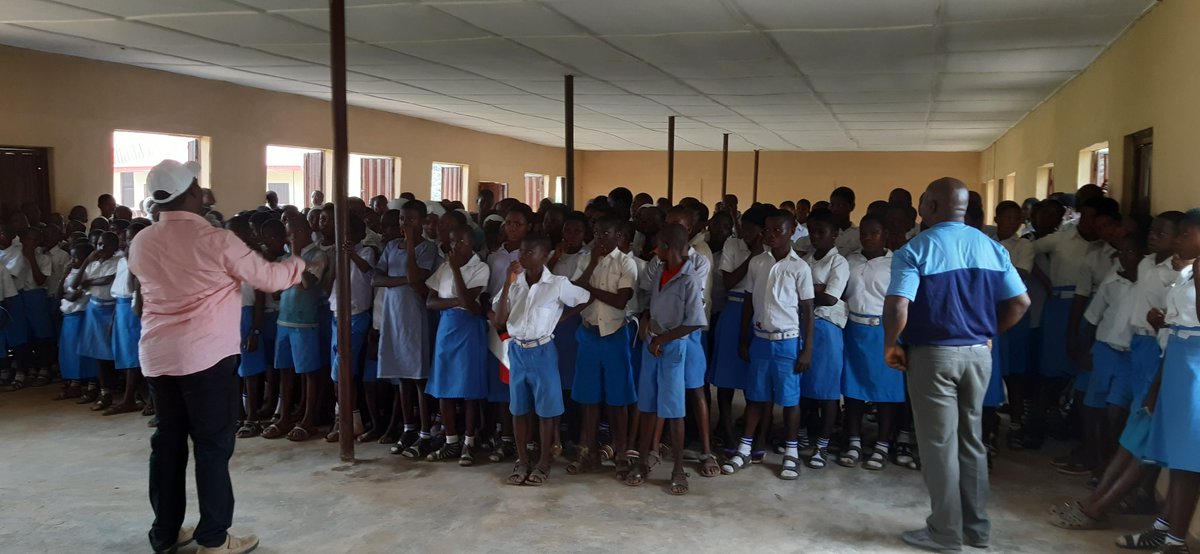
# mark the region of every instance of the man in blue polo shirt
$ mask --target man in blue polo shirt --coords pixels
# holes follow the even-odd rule
[[[974,547],[987,547],[991,528],[986,511],[989,486],[981,423],[982,404],[992,371],[990,341],[1017,323],[1030,305],[1025,286],[1011,263],[1004,247],[963,222],[968,205],[968,188],[958,179],[942,178],[931,183],[922,197],[918,211],[929,228],[893,254],[891,282],[884,305],[885,354],[888,365],[908,373],[908,386],[922,459],[922,473],[930,493],[932,512],[925,528],[904,533],[901,538],[910,545],[938,552],[959,551],[964,543]]]

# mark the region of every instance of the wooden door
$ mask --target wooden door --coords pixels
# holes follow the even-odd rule
[[[44,216],[51,213],[48,159],[48,148],[0,147],[0,190],[5,191],[0,197],[0,216],[7,222],[10,214],[29,202],[35,202]]]

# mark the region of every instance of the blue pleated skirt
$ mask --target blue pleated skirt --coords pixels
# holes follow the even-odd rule
[[[114,361],[114,356],[110,331],[114,323],[115,311],[115,303],[99,301],[93,298],[89,300],[81,333],[77,346],[77,351],[79,355],[101,360]]]
[[[1185,339],[1172,335],[1165,350],[1161,383],[1145,454],[1146,458],[1162,464],[1171,469],[1200,473],[1200,413],[1200,336]]]
[[[116,369],[131,369],[140,368],[140,363],[138,349],[141,331],[140,317],[134,314],[132,308],[132,298],[116,298],[116,304],[112,336],[112,349]]]
[[[844,364],[843,330],[836,325],[822,318],[816,318],[814,325],[814,337],[812,337],[812,363],[810,369],[803,374],[801,386],[802,397],[817,400],[840,400],[842,393],[842,376]]]
[[[62,378],[68,380],[76,380],[95,379],[98,374],[98,366],[95,359],[79,355],[76,346],[82,334],[85,318],[85,312],[77,312],[63,316],[59,354],[59,365]]]
[[[433,357],[432,372],[425,391],[435,398],[479,400],[489,397],[487,323],[485,319],[461,309],[455,308],[442,311],[436,335],[437,339]]]
[[[844,331],[844,347],[845,365],[842,379],[843,393],[846,397],[864,401],[884,403],[903,403],[906,399],[904,373],[886,365],[883,352],[884,340],[884,330],[882,325],[872,326],[852,322],[848,322]]]
[[[727,302],[716,320],[714,329],[715,335],[711,362],[712,384],[720,388],[744,390],[748,368],[748,361],[742,359],[739,354],[741,323],[745,306],[743,302],[731,300]]]

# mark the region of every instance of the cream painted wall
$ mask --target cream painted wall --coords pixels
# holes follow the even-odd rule
[[[807,198],[813,201],[826,200],[834,188],[845,185],[857,191],[857,214],[862,214],[872,200],[885,200],[893,188],[901,187],[913,191],[915,200],[928,183],[943,176],[957,177],[972,185],[979,170],[980,154],[975,152],[761,152],[759,169],[759,200],[772,203]],[[583,199],[605,194],[614,187],[625,186],[635,191],[643,190],[657,197],[666,195],[667,156],[665,152],[620,151],[616,152],[588,151],[581,155],[579,198]],[[677,152],[675,162],[675,197],[695,196],[710,206],[719,201],[721,192],[721,152]],[[728,191],[738,195],[742,205],[750,205],[753,189],[753,152],[730,152]]]
[[[1107,140],[1110,147],[1110,186],[1112,196],[1126,203],[1124,179],[1125,136],[1147,128],[1154,129],[1152,211],[1200,206],[1200,187],[1196,187],[1196,150],[1200,145],[1200,111],[1196,107],[1200,92],[1200,73],[1197,69],[1200,35],[1194,31],[1200,23],[1200,1],[1169,1],[1160,3],[1109,47],[1092,65],[983,152],[979,180],[1000,179],[1013,172],[1017,174],[1017,199],[1035,195],[1038,166],[1054,163],[1056,190],[1079,183],[1079,150]]]
[[[211,138],[209,177],[221,209],[227,213],[262,203],[266,184],[265,147],[269,144],[332,148],[331,121],[328,102],[136,67],[0,46],[0,62],[6,76],[0,83],[0,145],[51,148],[51,177],[54,208],[64,212],[76,203],[95,211],[96,196],[112,190],[112,131],[118,129],[206,136]],[[563,150],[380,111],[352,108],[349,112],[350,150],[402,158],[401,190],[428,197],[432,161],[469,163],[472,195],[478,180],[508,182],[512,188],[523,186],[525,172],[563,175]]]

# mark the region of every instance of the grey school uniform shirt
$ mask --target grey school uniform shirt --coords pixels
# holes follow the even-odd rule
[[[665,286],[660,288],[660,280],[666,266],[660,261],[647,265],[647,270],[639,276],[639,288],[647,293],[652,332],[658,334],[683,326],[706,326],[708,322],[705,313],[703,298],[704,279],[694,257],[689,257],[676,275],[672,276]]]

